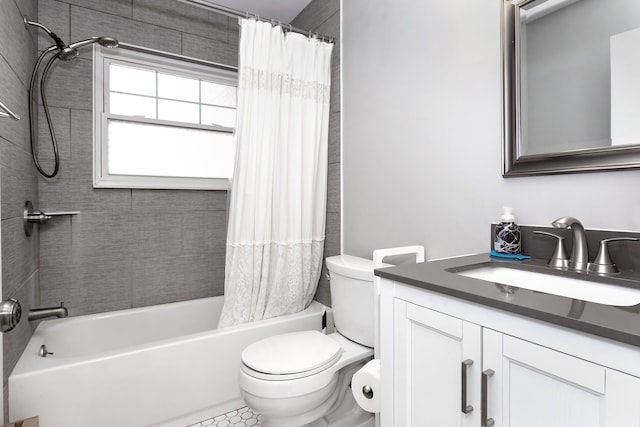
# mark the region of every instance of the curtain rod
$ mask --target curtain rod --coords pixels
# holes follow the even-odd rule
[[[264,22],[268,22],[274,25],[282,25],[283,30],[315,37],[328,41],[330,43],[335,43],[335,38],[318,33],[294,27],[289,24],[285,24],[278,21],[272,20],[267,18],[263,18],[255,14],[234,9],[223,6],[213,3],[208,0],[177,0],[180,2],[197,6],[203,8],[208,9],[227,16],[241,18],[252,18]]]
[[[218,63],[201,59],[159,50],[131,44],[120,42],[118,47],[128,50],[144,53],[152,54],[157,56],[189,62],[196,64],[222,69],[227,71],[238,72],[238,67],[236,66]]]

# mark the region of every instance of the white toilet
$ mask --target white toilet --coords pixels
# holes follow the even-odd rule
[[[374,329],[373,261],[347,255],[326,258],[326,263],[331,275],[330,287],[334,320],[337,332],[327,335],[315,330],[283,334],[264,339],[250,345],[243,351],[239,383],[245,403],[256,412],[262,414],[262,427],[371,427],[375,424],[373,414],[363,411],[356,403],[349,388],[352,375],[373,357]]]

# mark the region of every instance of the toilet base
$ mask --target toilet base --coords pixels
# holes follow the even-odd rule
[[[363,366],[368,360],[363,362],[359,362],[347,367],[343,368],[339,375],[340,375],[338,387],[333,395],[318,407],[308,412],[297,417],[285,418],[273,418],[263,415],[262,423],[262,427],[374,427],[375,423],[374,418],[374,414],[367,412],[360,408],[353,397],[350,388],[350,382],[354,373]]]

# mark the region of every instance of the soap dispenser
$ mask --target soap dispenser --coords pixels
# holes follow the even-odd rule
[[[508,207],[503,207],[503,213],[500,219],[500,223],[497,224],[495,228],[494,249],[496,252],[510,254],[517,254],[521,253],[521,234],[519,226],[515,223],[515,219],[512,208]]]

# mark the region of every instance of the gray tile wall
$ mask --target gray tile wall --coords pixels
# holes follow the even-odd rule
[[[2,270],[2,298],[17,298],[25,311],[38,304],[38,281],[39,235],[36,231],[29,239],[25,236],[22,223],[22,210],[26,200],[38,202],[38,189],[36,173],[30,158],[28,116],[28,83],[36,52],[36,32],[26,30],[21,17],[25,15],[37,20],[37,0],[5,0],[0,3],[0,40],[4,41],[0,46],[0,100],[22,117],[19,121],[0,117],[0,184],[1,219],[0,223]],[[33,328],[24,317],[16,329],[2,335],[3,345],[3,380],[5,415],[6,419],[7,379],[33,332]]]
[[[341,251],[340,242],[341,211],[340,196],[340,133],[340,42],[340,0],[313,0],[292,22],[293,26],[304,29],[308,29],[337,39],[333,50],[332,65],[331,99],[329,131],[329,160],[327,206],[326,227],[324,253],[325,258],[334,255],[339,255]],[[315,299],[326,305],[331,305],[329,287],[326,277],[327,271],[324,264]]]
[[[48,81],[47,98],[53,114],[62,160],[60,174],[54,179],[39,179],[40,207],[44,209],[81,211],[77,216],[56,218],[40,229],[40,298],[43,305],[56,305],[63,300],[72,316],[223,294],[227,196],[225,191],[94,189],[92,185],[92,75],[91,50],[85,49],[79,59],[68,62],[58,62]],[[68,42],[105,34],[124,42],[237,66],[237,25],[234,19],[170,0],[39,0],[39,20]],[[50,165],[53,157],[48,134],[41,118],[40,123],[40,151],[45,165]],[[38,37],[38,47],[41,51],[52,43],[47,37]]]

